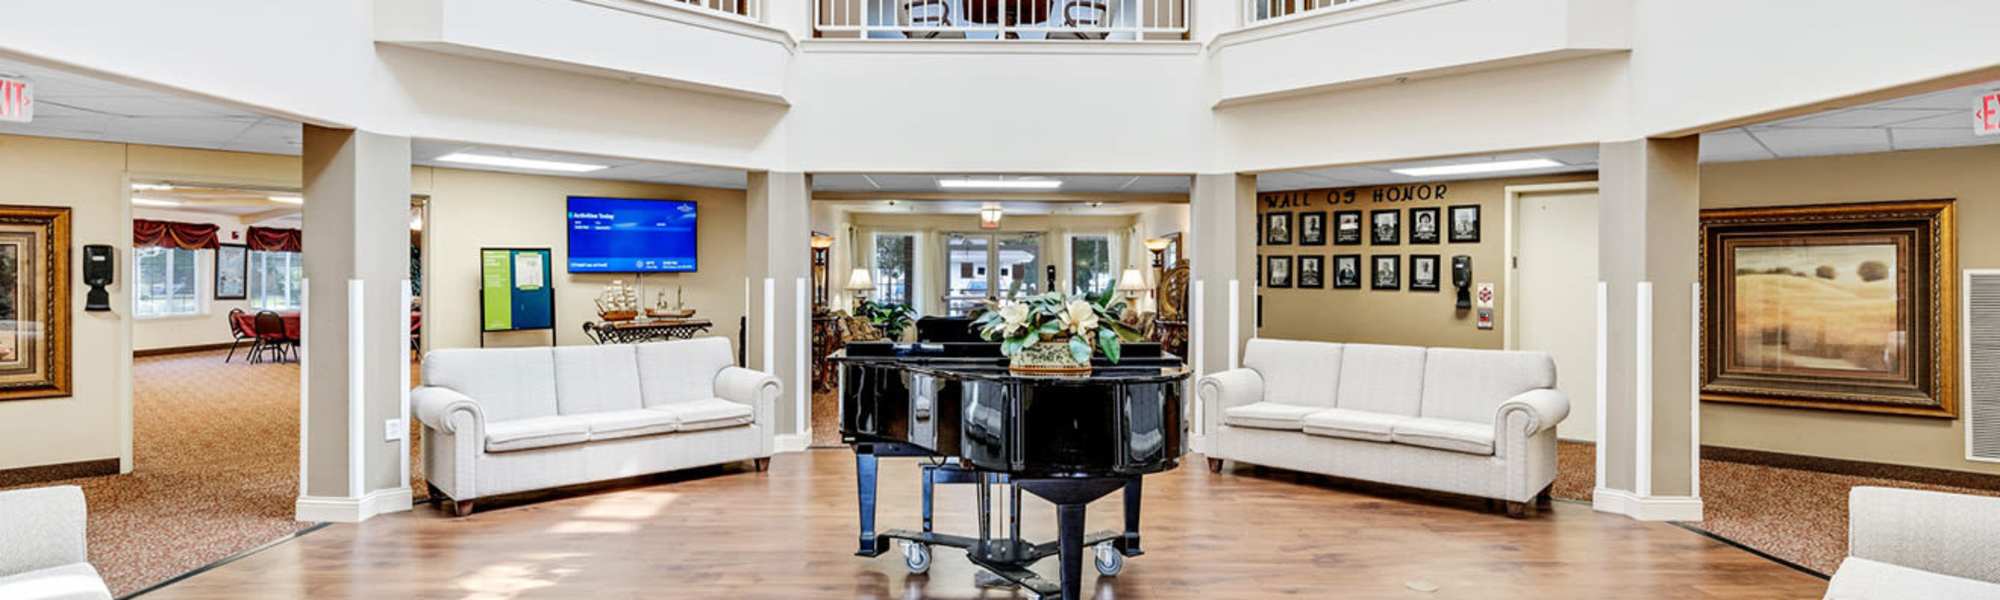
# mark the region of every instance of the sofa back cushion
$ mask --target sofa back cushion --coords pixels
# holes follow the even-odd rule
[[[493,349],[443,349],[431,351],[426,355],[422,365],[424,385],[448,388],[465,395],[477,402],[489,422],[558,415],[558,409],[554,363],[551,348],[497,348]]]
[[[1404,416],[1417,416],[1422,392],[1426,356],[1424,347],[1349,344],[1344,347],[1341,361],[1337,402],[1338,408]]]
[[[610,344],[588,346],[566,346],[554,348],[555,367],[559,414],[575,415],[642,408],[639,370],[633,344]]]
[[[729,339],[721,337],[707,337],[694,339],[641,344],[636,347],[643,401],[646,407],[650,407],[703,400],[715,397],[714,382],[717,375],[725,368],[734,365]]]
[[[1500,405],[1512,397],[1534,389],[1555,387],[1556,373],[1552,357],[1542,352],[1431,348],[1425,363],[1424,385],[1421,416],[1491,424]]]
[[[1343,345],[1332,343],[1256,338],[1248,341],[1242,365],[1260,374],[1263,380],[1265,396],[1262,401],[1288,405],[1333,407],[1334,392],[1341,376],[1339,365],[1342,359]]]

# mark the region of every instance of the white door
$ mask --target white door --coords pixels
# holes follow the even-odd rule
[[[1550,352],[1557,366],[1558,386],[1569,398],[1571,409],[1568,417],[1557,427],[1560,439],[1594,441],[1596,416],[1596,290],[1599,279],[1597,262],[1598,196],[1594,189],[1522,195],[1516,208],[1516,258],[1514,338],[1518,349]]]

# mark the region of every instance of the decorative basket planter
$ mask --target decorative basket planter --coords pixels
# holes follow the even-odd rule
[[[1087,375],[1093,370],[1088,361],[1080,363],[1076,361],[1070,350],[1068,337],[1043,340],[1034,345],[1023,348],[1021,352],[1011,358],[1009,366],[1010,371],[1020,374],[1043,375]]]

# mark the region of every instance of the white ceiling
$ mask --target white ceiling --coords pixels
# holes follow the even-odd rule
[[[505,147],[418,139],[412,141],[412,163],[418,165],[462,169],[560,176],[734,189],[747,188],[747,174],[744,170],[729,169],[568,153],[538,151]],[[585,173],[562,173],[438,162],[436,158],[453,153],[469,153],[601,165],[609,168]]]
[[[2000,87],[2000,82],[1990,82],[1926,94],[1819,113],[1703,134],[1701,142],[1701,162],[1730,162],[1826,155],[1871,153],[2000,143],[2000,136],[1974,136],[1972,113],[1981,94]]]
[[[36,107],[32,123],[0,123],[0,133],[62,138],[293,155],[300,153],[300,124],[212,103],[0,58],[0,74],[25,76],[34,82]]]
[[[1337,167],[1259,174],[1258,191],[1280,191],[1306,189],[1490,178],[1501,174],[1509,177],[1593,171],[1597,169],[1597,149],[1594,145],[1529,152],[1518,152]],[[1479,174],[1450,177],[1414,177],[1393,173],[1393,169],[1530,159],[1544,158],[1558,161],[1562,166],[1539,169],[1512,171],[1500,174]]]
[[[816,174],[813,178],[813,190],[818,191],[894,194],[899,193],[935,193],[953,191],[978,193],[972,190],[946,190],[939,187],[938,181],[942,179],[1042,179],[1063,181],[1062,187],[1047,192],[1070,194],[1184,194],[1190,191],[1190,177],[1183,175],[983,175],[954,174]],[[1038,192],[1044,190],[1001,190],[1019,192]]]

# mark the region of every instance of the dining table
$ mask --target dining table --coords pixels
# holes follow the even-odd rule
[[[283,319],[286,336],[291,339],[301,339],[300,311],[274,311]],[[239,326],[243,331],[255,334],[255,312],[244,312],[236,315]],[[412,309],[411,314],[410,325],[412,334],[420,330],[422,319],[422,313],[420,309]]]

